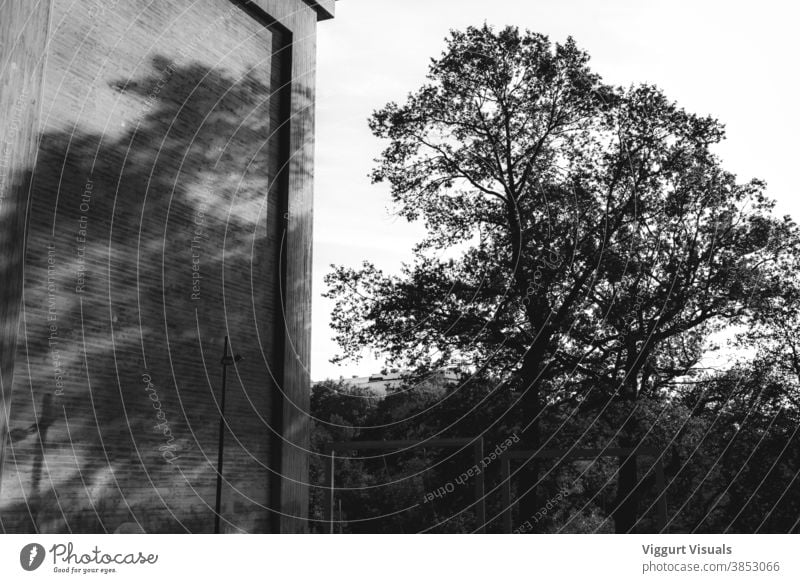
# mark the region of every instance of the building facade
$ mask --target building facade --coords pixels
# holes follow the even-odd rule
[[[5,42],[0,50],[0,165],[0,252],[4,260],[0,269],[1,456],[0,523],[4,532],[211,532],[214,524],[224,343],[243,358],[226,368],[225,432],[221,524],[224,532],[304,532],[308,501],[308,423],[315,42],[317,22],[333,17],[333,0],[172,0],[168,2],[88,0],[9,1],[0,6],[0,33]]]

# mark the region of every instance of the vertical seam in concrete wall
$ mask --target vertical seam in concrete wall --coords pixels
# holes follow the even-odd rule
[[[309,486],[308,481],[308,456],[310,432],[309,405],[310,382],[308,369],[310,346],[311,282],[311,259],[313,207],[314,79],[316,13],[307,8],[302,15],[298,13],[294,29],[292,88],[292,154],[287,245],[287,275],[286,320],[287,348],[293,351],[285,359],[284,446],[282,493],[282,532],[305,532],[307,528]]]
[[[278,130],[278,163],[279,173],[275,183],[275,191],[273,195],[278,196],[281,230],[279,238],[278,257],[277,298],[282,309],[286,307],[288,223],[286,218],[289,208],[289,177],[291,166],[292,87],[293,49],[294,35],[289,29],[252,2],[240,0],[230,0],[241,8],[247,15],[276,33],[272,38],[280,40],[272,43],[271,67],[280,67],[280,78],[278,88],[273,94],[272,98],[280,100],[280,126]],[[271,430],[268,435],[270,443],[268,458],[269,478],[269,527],[271,532],[278,534],[281,530],[283,508],[281,483],[283,479],[284,413],[285,398],[284,394],[285,364],[287,346],[285,321],[281,319],[272,332],[276,349],[274,368],[274,376],[280,383],[270,400],[271,411],[270,420]]]
[[[281,63],[280,88],[277,95],[281,102],[280,111],[281,126],[279,132],[279,160],[280,174],[278,185],[282,229],[279,248],[279,299],[281,307],[286,305],[287,277],[288,212],[289,208],[289,174],[291,159],[292,63],[293,34],[287,33],[281,46],[277,58]],[[284,320],[281,318],[281,325],[275,328],[275,343],[279,347],[278,362],[278,374],[281,384],[275,394],[275,401],[273,407],[273,427],[278,431],[271,434],[272,440],[270,453],[276,478],[275,486],[272,490],[271,503],[274,510],[271,519],[272,531],[278,534],[281,530],[282,496],[281,483],[283,479],[284,402],[285,361],[287,346]]]

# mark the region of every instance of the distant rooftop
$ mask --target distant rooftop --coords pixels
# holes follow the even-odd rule
[[[408,387],[411,371],[405,370],[392,369],[367,376],[353,376],[349,378],[340,377],[339,380],[358,388],[366,389],[380,396],[384,396],[390,391]],[[432,373],[426,378],[417,382],[419,386],[430,384],[437,387],[442,387],[449,383],[457,382],[464,370],[457,366],[451,366]],[[313,385],[324,384],[321,382],[317,382]]]

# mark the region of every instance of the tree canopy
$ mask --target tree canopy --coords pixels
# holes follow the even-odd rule
[[[387,144],[372,174],[373,181],[389,183],[396,213],[410,221],[422,221],[428,232],[399,274],[387,274],[366,261],[361,268],[338,266],[326,278],[335,305],[332,320],[342,358],[355,358],[368,346],[394,364],[425,371],[462,361],[498,378],[516,399],[503,416],[511,416],[531,448],[541,447],[556,437],[541,431],[542,420],[562,406],[579,411],[604,411],[612,404],[629,408],[612,438],[631,448],[641,443],[647,431],[636,411],[638,400],[664,398],[676,380],[695,375],[711,334],[728,326],[756,321],[790,295],[786,274],[797,267],[798,227],[789,217],[777,217],[760,180],[741,181],[724,168],[713,147],[724,139],[724,127],[715,118],[688,113],[653,85],[610,86],[589,68],[589,56],[571,40],[554,44],[545,36],[508,27],[498,31],[486,25],[450,33],[442,56],[431,61],[427,81],[402,103],[389,103],[370,118],[371,131]],[[637,509],[636,462],[620,459],[618,499],[614,513],[618,531],[633,529]],[[535,469],[526,489],[533,492],[536,482]]]

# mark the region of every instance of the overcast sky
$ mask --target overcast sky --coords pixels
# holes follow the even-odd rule
[[[370,357],[357,364],[336,367],[327,361],[337,351],[328,322],[332,303],[320,297],[325,288],[323,278],[331,263],[356,266],[365,258],[392,272],[410,257],[410,249],[421,231],[390,215],[387,187],[371,185],[367,175],[383,145],[368,131],[367,120],[372,111],[391,100],[399,101],[423,83],[430,57],[440,55],[448,31],[486,22],[499,27],[511,24],[547,35],[556,42],[570,35],[592,56],[592,67],[606,82],[621,85],[642,82],[654,83],[690,112],[713,115],[727,125],[727,141],[718,150],[728,168],[744,181],[757,176],[767,181],[769,195],[779,200],[780,210],[800,218],[800,203],[794,178],[798,151],[795,138],[800,132],[798,117],[798,63],[797,18],[790,3],[777,0],[756,2],[602,0],[340,0],[335,20],[320,23],[318,41],[313,330],[311,376],[315,380],[375,372],[381,366]]]

